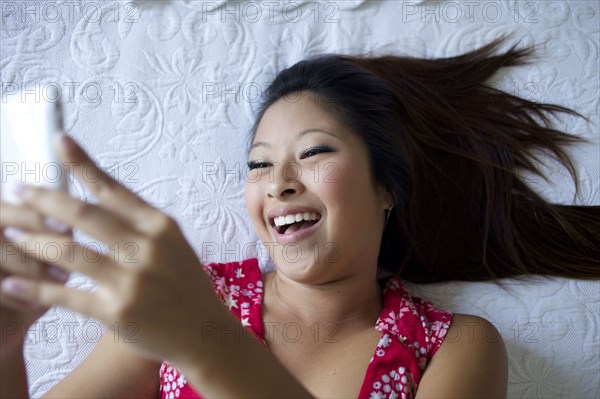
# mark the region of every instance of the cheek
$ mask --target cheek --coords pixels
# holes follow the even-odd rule
[[[329,164],[323,171],[322,187],[323,191],[327,193],[327,197],[335,204],[342,206],[344,208],[355,205],[358,206],[358,202],[365,200],[369,197],[368,193],[370,188],[367,174],[358,166],[350,160],[343,160],[334,164]]]
[[[339,164],[335,176],[336,183],[322,183],[322,189],[323,197],[329,211],[335,223],[330,226],[332,233],[339,237],[351,240],[360,236],[373,234],[373,222],[379,216],[378,203],[369,173],[369,169],[357,164],[350,159],[345,162]]]

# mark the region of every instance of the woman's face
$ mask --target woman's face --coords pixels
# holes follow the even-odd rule
[[[376,187],[373,179],[366,145],[360,137],[352,133],[319,105],[316,95],[310,92],[302,92],[275,102],[264,114],[259,124],[249,156],[250,171],[245,184],[246,205],[258,236],[267,248],[279,272],[297,281],[308,283],[322,283],[362,273],[375,273],[385,216],[385,210],[391,205],[390,198],[382,187]]]

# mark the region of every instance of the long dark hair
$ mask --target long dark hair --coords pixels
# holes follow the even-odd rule
[[[540,175],[536,153],[541,150],[555,157],[568,169],[579,193],[576,170],[561,146],[586,141],[552,128],[549,115],[561,112],[586,118],[574,111],[558,105],[536,103],[501,91],[485,83],[501,68],[525,64],[535,48],[517,49],[517,43],[501,54],[494,54],[507,37],[501,37],[478,49],[456,57],[436,59],[389,56],[368,57],[330,54],[302,61],[280,72],[267,89],[251,134],[252,140],[265,110],[280,98],[304,91],[316,92],[321,103],[333,116],[363,138],[368,147],[375,179],[391,193],[396,203],[383,235],[378,264],[380,268],[396,273],[413,282],[433,282],[453,280],[477,281],[531,275],[592,279],[600,279],[600,206],[568,206],[549,203],[526,185],[515,169]]]

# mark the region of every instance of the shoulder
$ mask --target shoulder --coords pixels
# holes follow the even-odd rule
[[[508,370],[506,350],[501,335],[493,324],[481,317],[464,314],[454,314],[452,322],[444,340],[425,371],[417,393],[417,397],[454,397],[458,398],[479,397],[506,397]]]
[[[460,355],[466,360],[474,360],[478,357],[493,356],[497,361],[506,356],[504,344],[501,335],[495,326],[490,322],[484,318],[478,316],[465,314],[455,314],[443,344],[442,343],[439,354],[449,353],[453,355]]]

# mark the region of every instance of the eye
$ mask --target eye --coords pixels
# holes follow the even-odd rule
[[[320,153],[332,152],[333,151],[330,147],[326,146],[318,146],[307,149],[301,156],[300,159],[302,159],[316,155]]]
[[[260,161],[249,161],[248,160],[247,165],[250,171],[251,170],[258,168],[262,168],[270,166],[270,164],[266,162]]]

